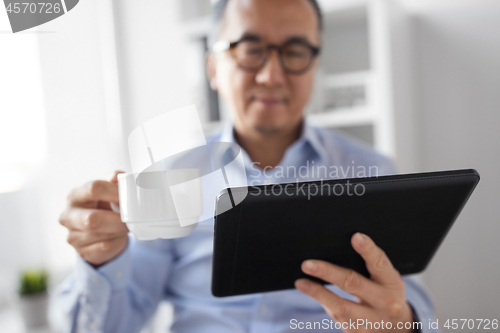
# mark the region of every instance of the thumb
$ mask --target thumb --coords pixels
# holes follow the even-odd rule
[[[113,176],[110,181],[113,183],[116,183],[114,184],[118,183],[118,179],[117,178],[118,174],[124,173],[126,172],[120,171],[115,171]]]

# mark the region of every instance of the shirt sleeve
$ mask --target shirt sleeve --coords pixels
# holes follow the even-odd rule
[[[64,332],[103,332],[120,332],[124,333],[139,332],[154,313],[158,304],[163,297],[173,259],[170,240],[140,241],[130,234],[127,248],[116,258],[96,270],[79,256],[74,271],[61,285],[54,296],[51,307],[51,318],[56,312],[59,316],[56,323]]]
[[[426,293],[413,277],[405,276],[403,278],[405,282],[406,290],[405,290],[408,303],[409,303],[412,308],[414,315],[414,322],[419,322],[422,324],[416,332],[427,333],[438,333],[441,331],[438,329],[434,329],[430,328],[430,324],[436,320],[434,306],[433,308],[432,302]]]

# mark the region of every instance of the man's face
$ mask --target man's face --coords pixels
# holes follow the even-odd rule
[[[281,66],[277,50],[270,51],[266,64],[261,69],[251,72],[239,68],[236,62],[227,51],[216,55],[213,64],[213,74],[212,83],[234,112],[235,127],[239,132],[250,133],[255,131],[266,134],[274,134],[293,131],[300,123],[313,86],[314,72],[317,65],[317,59],[313,59],[313,63],[308,71],[302,74],[287,74]],[[220,34],[218,40],[237,41],[244,35],[255,35],[262,39],[265,43],[281,45],[292,38],[299,38],[305,40],[313,46],[318,46],[320,41],[317,17],[311,4],[304,0],[231,0],[227,6]]]

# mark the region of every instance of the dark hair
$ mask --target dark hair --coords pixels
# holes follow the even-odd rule
[[[220,32],[220,26],[229,0],[219,0],[215,5],[212,10],[212,17],[211,28],[208,37],[208,44],[209,48],[213,46]],[[323,22],[322,13],[317,0],[307,0],[313,7],[318,19],[318,28],[321,33],[323,26]]]

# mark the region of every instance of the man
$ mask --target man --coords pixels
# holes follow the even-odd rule
[[[433,309],[427,297],[412,280],[400,276],[382,250],[367,236],[358,233],[352,237],[352,246],[363,258],[371,275],[370,280],[350,270],[317,260],[304,261],[301,268],[307,274],[321,278],[333,285],[322,286],[306,279],[296,280],[296,290],[290,290],[217,299],[211,295],[210,286],[213,234],[213,220],[202,222],[192,235],[179,239],[142,242],[129,235],[118,214],[111,211],[109,202],[119,202],[115,175],[111,182],[95,181],[76,189],[70,194],[68,207],[61,216],[60,223],[69,229],[68,241],[80,255],[75,272],[61,287],[57,299],[61,311],[65,310],[69,325],[77,332],[138,332],[154,312],[159,301],[165,298],[173,303],[176,312],[172,332],[282,332],[303,328],[309,331],[324,331],[314,323],[334,322],[346,332],[370,332],[370,328],[354,327],[345,324],[359,319],[388,324],[404,333],[414,331],[411,324],[415,319],[424,323],[419,330],[428,332],[428,320],[433,318]],[[243,148],[249,183],[295,181],[296,175],[277,174],[278,166],[355,166],[377,166],[380,175],[395,172],[392,163],[369,148],[349,140],[333,132],[312,127],[304,120],[304,110],[311,94],[320,45],[321,15],[315,0],[220,0],[216,11],[217,25],[213,37],[213,51],[206,57],[210,86],[219,92],[234,113],[234,123],[211,140],[236,142]]]

